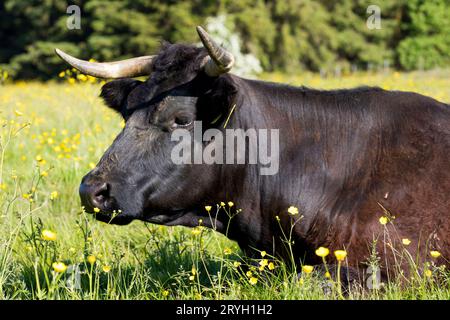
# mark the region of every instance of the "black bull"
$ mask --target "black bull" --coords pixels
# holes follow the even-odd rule
[[[213,56],[212,50],[186,45],[165,45],[152,62],[150,77],[145,82],[129,79],[111,81],[102,88],[102,96],[108,106],[119,112],[126,121],[126,125],[94,169],[83,178],[80,190],[83,205],[89,213],[98,207],[97,220],[125,225],[134,219],[167,225],[198,226],[201,219],[203,225],[225,232],[250,256],[260,249],[285,258],[288,254],[283,234],[288,234],[294,221],[292,236],[294,259],[313,265],[322,261],[313,253],[320,245],[332,250],[345,249],[348,253],[348,265],[358,267],[367,260],[374,240],[383,265],[394,264],[394,250],[402,250],[402,238],[412,241],[407,248],[413,257],[419,256],[422,261],[429,259],[429,250],[437,250],[442,254],[437,262],[448,265],[450,249],[450,109],[448,105],[416,93],[384,90],[366,87],[348,90],[324,91],[245,79],[230,74]],[[191,130],[193,120],[202,121],[204,130],[212,127],[223,132],[225,121],[227,128],[252,129],[278,129],[280,138],[279,173],[274,175],[260,175],[259,165],[217,164],[175,165],[170,157],[174,142],[169,137],[175,128]],[[230,210],[235,214],[231,220],[223,208],[211,219],[205,207],[228,201],[235,203]],[[287,213],[289,206],[298,207],[298,216]],[[385,225],[380,224],[380,217],[386,217],[389,222]],[[388,239],[382,236],[387,231]]]

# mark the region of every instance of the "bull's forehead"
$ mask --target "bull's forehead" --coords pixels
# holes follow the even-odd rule
[[[197,96],[197,90],[193,81],[197,75],[196,73],[192,72],[182,77],[178,77],[175,79],[168,78],[159,83],[150,77],[147,81],[133,90],[128,96],[126,109],[131,111],[145,107],[152,103],[158,103],[168,96],[173,97],[180,97],[180,98],[172,100],[176,103],[179,102],[190,102],[186,99],[182,99],[181,97],[194,97]]]

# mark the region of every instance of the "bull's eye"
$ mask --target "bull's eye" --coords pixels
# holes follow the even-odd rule
[[[174,123],[172,125],[173,128],[182,127],[187,127],[191,125],[193,121],[192,120],[192,119],[188,117],[184,117],[180,116],[174,119]]]

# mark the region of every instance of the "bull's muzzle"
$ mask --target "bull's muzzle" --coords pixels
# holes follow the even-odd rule
[[[110,188],[108,184],[104,182],[82,182],[79,188],[79,192],[81,200],[82,205],[86,212],[94,212],[98,210],[93,210],[96,208],[101,211],[105,211],[107,207],[107,202],[109,198]]]

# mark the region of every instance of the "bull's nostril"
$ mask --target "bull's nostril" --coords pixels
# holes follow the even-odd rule
[[[107,206],[108,199],[110,198],[110,188],[109,184],[105,183],[97,184],[96,183],[90,184],[82,183],[79,190],[82,204],[88,212],[92,212],[96,208],[101,210],[105,210]]]
[[[104,196],[108,194],[109,192],[109,185],[106,183],[104,183],[98,187],[95,192],[95,196]]]
[[[97,188],[99,189],[96,189],[94,195],[93,194],[94,200],[95,202],[100,205],[103,205],[109,197],[109,193],[110,189],[108,184],[106,183],[104,183]]]

